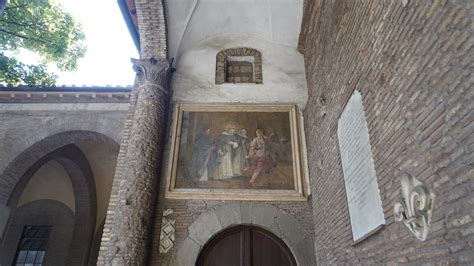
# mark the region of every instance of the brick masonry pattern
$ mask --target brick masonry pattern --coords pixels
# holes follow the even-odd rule
[[[316,252],[320,264],[383,264],[393,265],[409,263],[466,264],[474,262],[474,217],[472,210],[474,203],[474,143],[472,71],[473,47],[472,17],[474,1],[410,1],[405,8],[400,1],[360,1],[330,0],[326,1],[305,1],[305,10],[299,48],[304,53],[309,93],[309,99],[305,114],[306,131],[310,169]],[[360,243],[353,245],[347,203],[336,132],[338,119],[347,101],[356,88],[362,93],[380,192],[387,224],[384,228]],[[430,232],[425,242],[417,241],[402,224],[394,221],[393,205],[400,192],[400,176],[405,172],[411,173],[434,190],[436,197]]]
[[[166,25],[163,2],[161,1],[135,0],[137,15],[138,22],[141,47],[140,58],[149,58],[154,57],[158,59],[162,59],[167,58],[167,44]],[[111,230],[114,226],[114,210],[120,201],[119,196],[119,189],[124,173],[126,161],[126,155],[128,148],[131,131],[134,121],[134,115],[137,104],[137,89],[140,81],[136,80],[134,84],[126,119],[124,125],[122,139],[118,156],[116,170],[111,192],[111,196],[109,200],[109,205],[100,246],[99,255],[97,264],[102,265],[106,264],[106,257],[114,248],[110,246],[111,234]],[[137,258],[136,259],[141,260],[144,258]],[[148,242],[148,240],[143,241]]]

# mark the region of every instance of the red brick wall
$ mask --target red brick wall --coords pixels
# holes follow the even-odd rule
[[[473,101],[474,91],[472,87],[473,32],[472,27],[473,1],[411,1],[404,8],[401,1],[330,1],[306,1],[299,49],[304,53],[309,91],[309,100],[305,113],[306,132],[309,155],[316,251],[320,264],[388,264],[428,262],[435,263],[472,263],[474,259],[474,172]],[[355,88],[362,93],[378,180],[387,226],[358,245],[353,243],[337,137],[337,121],[347,101]],[[401,173],[409,172],[433,189],[436,195],[431,227],[426,242],[418,241],[403,224],[394,221],[393,205],[399,194]]]

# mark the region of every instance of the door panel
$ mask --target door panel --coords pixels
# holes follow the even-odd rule
[[[196,265],[201,266],[288,266],[296,265],[295,260],[288,248],[283,241],[271,233],[260,228],[252,226],[247,226],[241,225],[225,230],[214,237],[205,245],[198,258]]]

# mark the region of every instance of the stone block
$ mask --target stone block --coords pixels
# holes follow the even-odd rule
[[[223,229],[223,228],[216,214],[214,209],[213,209],[200,215],[193,224],[189,227],[189,237],[196,241],[198,244],[203,245],[214,235]]]
[[[242,220],[241,217],[241,208],[239,203],[232,203],[228,204],[224,204],[216,207],[215,212],[223,228],[225,228],[234,225],[240,224]]]
[[[182,243],[176,258],[176,264],[179,266],[190,266],[195,265],[195,261],[199,253],[201,246],[193,240],[189,238],[186,238]]]
[[[281,232],[281,238],[290,246],[294,246],[300,242],[310,234],[303,229],[303,228],[299,226],[294,226],[298,224],[298,221],[286,214],[282,212],[277,212],[275,219],[275,222],[278,226]]]
[[[251,222],[255,225],[264,227],[279,237],[281,237],[281,234],[279,226],[276,222],[276,218],[279,211],[276,207],[270,205],[260,204],[254,204],[252,209],[251,216]]]
[[[241,220],[242,224],[251,224],[252,222],[252,217],[251,215],[253,206],[252,202],[251,202],[244,201],[240,203],[241,211]]]
[[[297,261],[297,264],[303,266],[311,266],[316,265],[315,251],[313,239],[309,234],[307,237],[298,243],[295,247],[293,251],[294,256]]]

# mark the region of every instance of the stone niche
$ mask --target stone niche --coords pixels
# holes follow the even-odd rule
[[[262,72],[262,56],[260,52],[254,49],[248,48],[233,48],[220,51],[216,56],[216,84],[231,83],[252,83],[261,84],[263,83]]]

